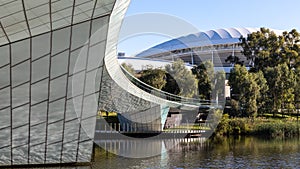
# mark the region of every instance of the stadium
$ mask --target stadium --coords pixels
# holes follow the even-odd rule
[[[156,63],[150,60],[157,60],[159,65],[159,61],[167,61],[171,62],[179,58],[181,59],[189,65],[197,65],[202,62],[207,60],[211,60],[214,65],[216,70],[223,70],[228,74],[232,65],[230,60],[226,61],[227,57],[231,55],[234,56],[239,57],[241,62],[247,67],[251,65],[250,61],[241,53],[242,49],[239,38],[242,36],[245,37],[253,32],[259,31],[259,28],[230,28],[226,29],[219,29],[202,32],[191,34],[170,40],[150,48],[146,50],[139,53],[134,57],[126,60],[125,62],[130,64],[135,65],[134,59],[137,63],[143,61],[144,65]],[[277,30],[276,30],[271,30],[278,34],[282,32]],[[127,58],[122,57],[119,57],[119,59],[123,60]]]

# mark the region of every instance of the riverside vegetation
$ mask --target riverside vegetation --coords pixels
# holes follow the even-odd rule
[[[225,114],[215,130],[215,136],[229,136],[234,135],[232,136],[243,135],[248,135],[261,136],[269,138],[284,137],[298,137],[300,133],[299,132],[299,125],[297,121],[293,119],[289,118],[285,119],[265,118],[259,117],[261,118],[256,118],[252,119],[248,118],[229,118],[228,114]]]

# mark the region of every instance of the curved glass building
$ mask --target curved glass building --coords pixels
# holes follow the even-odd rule
[[[109,29],[117,34],[119,26],[115,23],[120,23],[129,4],[129,0],[34,0],[2,0],[0,6],[0,126],[0,166],[67,163],[90,162],[92,153],[93,143],[101,80],[104,64],[103,60],[106,50],[109,46],[107,40]]]

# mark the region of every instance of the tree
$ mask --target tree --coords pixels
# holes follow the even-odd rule
[[[232,110],[235,112],[238,111],[238,113],[234,113],[239,115],[240,116],[245,117],[255,117],[257,113],[257,99],[260,91],[257,83],[255,74],[251,73],[249,73],[245,67],[246,66],[236,65],[235,66],[231,71],[229,78],[229,84],[231,88],[232,96],[233,101],[230,102],[235,104],[234,105],[236,110]]]
[[[210,61],[205,61],[200,64],[199,65],[192,68],[193,73],[196,77],[198,81],[198,90],[200,99],[201,99],[212,100],[210,99],[218,100],[224,96],[225,82],[225,73],[224,71],[214,72],[214,67],[213,63],[209,60]]]
[[[265,72],[265,76],[267,80],[269,88],[269,90],[268,94],[270,98],[272,108],[273,112],[273,115],[280,110],[284,108],[289,109],[294,109],[294,89],[296,85],[296,81],[294,71],[289,69],[288,65],[285,63],[283,64],[279,64],[278,66],[274,67],[268,67]]]
[[[122,63],[121,66],[128,72],[132,75],[135,76],[136,74],[136,72],[131,64]]]
[[[233,69],[230,72],[229,78],[229,82],[228,82],[231,89],[231,98],[236,99],[234,100],[239,100],[240,95],[242,92],[242,87],[241,87],[243,82],[245,82],[247,77],[246,77],[248,73],[247,69],[243,66],[239,65],[235,65]]]
[[[250,96],[244,97],[242,93],[245,92],[247,86],[251,88],[252,92],[256,92],[255,86],[257,85],[259,91],[256,99],[256,105],[259,113],[261,114],[268,110],[268,107],[274,114],[280,111],[286,110],[295,109],[295,103],[300,97],[300,85],[295,82],[299,81],[300,65],[300,34],[294,29],[289,32],[284,32],[280,35],[276,34],[272,31],[263,27],[259,31],[251,33],[246,37],[240,37],[242,52],[250,62],[251,68],[247,76],[247,71],[243,70],[239,67],[235,67],[235,70],[231,76],[230,83],[232,89],[233,99],[237,99],[239,108],[244,108],[248,105],[243,105],[244,99],[249,101],[254,99]],[[226,59],[232,61],[236,62],[239,60],[232,57]],[[256,84],[251,84],[248,80],[253,78]],[[251,102],[252,106],[247,108],[254,107],[254,102]],[[238,86],[243,86],[243,88],[239,88]]]
[[[164,87],[161,89],[164,91],[172,94],[177,95],[180,93],[180,89],[176,81],[170,74],[166,72],[166,83]]]
[[[294,71],[290,69],[286,63],[282,64],[281,64],[276,67],[275,68],[276,71],[278,76],[276,79],[277,80],[276,83],[277,95],[279,96],[279,100],[281,103],[281,108],[290,110],[295,108],[294,105],[294,99],[295,97],[294,92],[296,85],[296,81],[295,76],[296,78]]]
[[[251,73],[248,73],[247,78],[247,82],[246,80],[245,85],[241,86],[240,87],[244,88],[244,92],[242,96],[243,96],[241,101],[243,106],[244,110],[243,114],[248,117],[256,117],[258,109],[257,104],[257,100],[260,93],[258,83],[257,85],[255,74]]]
[[[266,108],[269,97],[268,98],[268,93],[269,87],[262,71],[258,71],[260,72],[255,73],[255,80],[259,88],[259,95],[257,97],[257,103],[258,113],[262,115],[262,114],[266,112],[267,110]]]
[[[243,50],[242,52],[247,58],[250,62],[253,67],[253,71],[263,70],[268,67],[274,67],[280,64],[286,63],[289,67],[291,70],[291,68],[300,66],[300,46],[299,42],[300,38],[300,34],[294,29],[289,32],[283,32],[282,35],[278,35],[274,32],[270,30],[265,28],[261,28],[260,31],[254,32],[250,34],[246,37],[241,37],[240,39]]]
[[[197,80],[196,78],[188,68],[187,69],[183,61],[179,59],[171,64],[165,66],[165,69],[168,74],[173,77],[176,82],[178,86],[180,91],[179,91],[178,95],[185,97],[193,97],[197,95],[197,91],[198,89],[197,84]]]
[[[214,89],[212,95],[213,95],[213,99],[220,100],[224,99],[225,91],[225,85],[226,73],[223,71],[218,71],[215,75],[213,86]]]
[[[204,62],[203,62],[197,66],[193,67],[191,71],[196,77],[198,81],[198,91],[200,99],[203,99],[210,100],[211,98],[212,91],[214,86],[212,81],[214,77],[214,70],[213,65],[211,61],[206,61]]]
[[[244,61],[240,61],[240,58],[236,56],[232,55],[229,55],[225,60],[225,62],[230,62],[230,64],[235,65],[235,64],[244,65]]]
[[[166,85],[166,72],[164,70],[156,68],[154,69],[150,67],[147,67],[149,68],[140,72],[140,76],[139,79],[145,83],[151,86],[160,90]]]
[[[228,110],[228,115],[231,117],[241,117],[242,115],[239,109],[240,105],[239,107],[239,102],[237,100],[233,99],[232,98],[229,102],[229,106],[231,107],[229,111]]]
[[[282,62],[280,63],[287,63],[290,69],[291,68],[296,68],[300,66],[300,55],[299,57],[300,51],[300,47],[299,43],[300,39],[300,35],[295,28],[289,32],[283,32],[284,44],[281,50]]]
[[[253,33],[248,35],[248,37],[242,37],[240,38],[241,42],[241,45],[243,49],[242,53],[245,55],[248,60],[250,60],[250,64],[253,66],[253,70],[255,71],[262,70],[268,66],[273,67],[275,66],[279,63],[280,59],[280,50],[284,43],[282,36],[278,37],[274,32],[269,30],[270,29],[262,28],[261,27],[260,31],[254,32]]]

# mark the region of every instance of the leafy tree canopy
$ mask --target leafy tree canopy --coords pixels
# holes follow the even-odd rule
[[[243,47],[242,53],[246,56],[250,63],[253,67],[253,71],[257,71],[262,70],[268,67],[274,67],[280,64],[285,63],[291,68],[300,66],[300,43],[299,45],[300,34],[294,29],[289,32],[284,32],[280,35],[278,35],[274,32],[269,29],[265,28],[261,28],[260,31],[254,32],[250,34],[246,37],[242,37],[240,38],[242,49]]]
[[[200,99],[204,99],[209,100],[211,99],[211,93],[213,89],[212,81],[214,77],[214,70],[213,65],[211,61],[206,61],[204,62],[203,62],[197,66],[193,67],[191,71],[196,77],[198,81],[198,90]]]
[[[196,78],[188,68],[186,68],[185,63],[181,60],[180,59],[170,64],[165,66],[165,69],[168,74],[175,80],[179,88],[179,92],[178,95],[186,97],[192,97],[196,96],[198,92],[197,91],[198,89],[197,80]]]
[[[158,68],[152,69],[154,68],[147,67],[149,68],[140,72],[140,76],[139,79],[145,83],[153,87],[161,90],[166,84],[166,72],[163,70]]]

